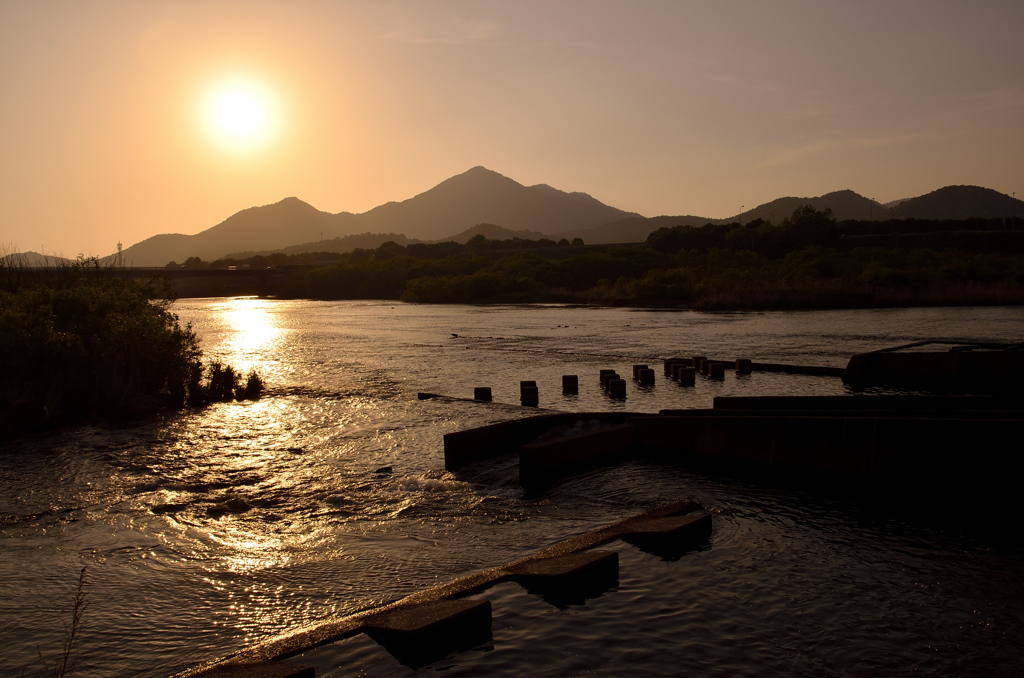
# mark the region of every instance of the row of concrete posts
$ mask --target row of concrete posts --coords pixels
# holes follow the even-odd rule
[[[694,385],[697,372],[710,379],[723,380],[727,366],[731,366],[729,362],[709,360],[706,356],[694,356],[690,358],[672,358],[665,361],[664,366],[664,374],[683,385]],[[732,364],[737,374],[749,374],[752,370],[752,361],[748,359],[738,359]]]
[[[704,356],[695,356],[691,358],[672,358],[664,361],[664,374],[683,385],[694,385],[697,372],[708,378],[720,380],[724,378],[727,362],[710,360]],[[626,381],[612,369],[604,369],[599,372],[600,385],[612,398],[626,398]],[[520,382],[521,404],[528,406],[537,406],[539,402],[539,393],[536,380],[525,380]],[[632,366],[633,380],[642,386],[655,386],[655,370],[644,364],[636,364]],[[564,395],[574,395],[579,393],[579,381],[577,375],[562,375],[562,391]],[[475,387],[473,399],[486,402],[492,402],[492,392],[490,387]],[[733,365],[737,374],[749,374],[751,370],[751,359],[737,359]]]

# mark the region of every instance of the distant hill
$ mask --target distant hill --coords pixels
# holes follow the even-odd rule
[[[805,204],[812,204],[816,210],[831,209],[837,220],[876,220],[888,218],[888,211],[880,203],[862,196],[851,190],[841,190],[811,198],[783,197],[756,207],[730,219],[715,220],[711,223],[724,223],[739,222],[745,224],[758,218],[777,224],[783,219],[791,215],[796,208]]]
[[[407,238],[404,234],[386,233],[365,233],[300,244],[274,250],[246,251],[226,254],[224,258],[242,259],[258,255],[264,256],[275,253],[293,254],[319,252],[346,253],[358,248],[367,249],[375,249],[385,242],[391,241],[403,246],[424,241]],[[533,240],[552,236],[535,231],[516,231],[492,224],[479,224],[462,232],[430,242],[452,241],[464,244],[475,235],[481,234],[491,240],[506,240],[516,238]]]
[[[572,239],[578,237],[582,238],[587,245],[640,242],[645,241],[649,233],[662,227],[671,227],[679,225],[690,226],[702,226],[710,222],[718,223],[714,220],[695,216],[661,216],[650,218],[634,216],[612,222],[593,229],[575,230],[558,234],[551,237]]]
[[[364,249],[375,249],[385,242],[391,241],[403,246],[421,241],[408,238],[404,234],[386,233],[363,233],[358,234],[314,241],[271,250],[234,252],[226,254],[224,258],[243,259],[258,255],[266,256],[273,253],[296,254],[318,252],[347,253],[359,248]]]
[[[427,191],[405,201],[387,203],[357,216],[362,230],[373,232],[391,231],[426,240],[436,240],[483,223],[497,224],[511,230],[529,230],[550,234],[576,229],[593,228],[634,214],[608,206],[584,193],[567,193],[543,184],[527,187],[494,171],[478,166],[445,181]]]
[[[553,234],[562,230],[592,228],[608,222],[637,215],[605,205],[585,193],[567,193],[543,184],[527,187],[485,167],[475,167],[407,200],[384,204],[361,214],[323,212],[294,197],[274,204],[242,210],[218,225],[194,235],[168,234],[154,236],[125,249],[122,256],[127,264],[138,266],[162,266],[172,260],[180,262],[192,255],[213,261],[229,253],[270,251],[363,233],[397,233],[411,239],[436,240],[483,223],[498,224],[507,229],[535,231],[542,234]]]
[[[215,260],[232,251],[247,250],[272,250],[304,242],[319,240],[322,234],[333,237],[338,229],[338,222],[351,214],[336,215],[321,211],[293,196],[274,204],[242,210],[219,224],[195,235],[169,234],[156,235],[123,250],[122,257],[127,266],[162,266],[171,261],[181,262],[193,255],[206,260]]]
[[[982,218],[1009,218],[1015,214],[1019,217],[1024,216],[1024,202],[991,189],[974,186],[948,186],[927,194],[903,201],[892,209],[892,217],[902,219],[959,219]]]
[[[726,224],[734,222],[746,223],[759,219],[776,224],[793,213],[799,205],[811,204],[818,210],[831,209],[838,220],[851,219],[867,220],[888,218],[888,211],[879,203],[859,195],[851,190],[842,190],[811,198],[783,197],[764,204],[730,218],[714,219],[690,215],[685,216],[631,217],[603,225],[595,229],[579,230],[558,234],[559,237],[580,237],[588,244],[602,244],[636,242],[644,241],[649,233],[662,227],[683,226],[702,226],[706,224]]]
[[[459,233],[439,239],[435,242],[453,241],[463,244],[476,235],[482,235],[491,240],[508,240],[516,238],[527,240],[535,240],[543,238],[555,238],[552,235],[530,230],[514,230],[493,224],[487,223],[481,223]]]
[[[75,262],[74,260],[52,255],[45,255],[32,251],[17,253],[0,256],[0,262],[3,266],[24,267],[49,267],[69,265]]]
[[[902,203],[907,201],[910,198],[902,198],[904,199],[899,199],[888,202],[882,205],[887,209],[891,209]]]
[[[162,266],[172,260],[180,262],[193,255],[212,261],[232,253],[237,258],[276,251],[291,253],[318,251],[346,252],[359,247],[371,250],[389,239],[403,245],[418,241],[465,240],[480,232],[492,239],[582,238],[587,244],[638,242],[661,226],[747,223],[758,218],[778,224],[802,204],[811,204],[818,210],[831,209],[838,219],[875,220],[894,218],[950,219],[1007,217],[1014,213],[1024,217],[1024,202],[986,188],[953,185],[922,196],[883,205],[847,189],[812,198],[782,197],[730,218],[713,219],[692,215],[647,218],[611,207],[584,193],[568,193],[543,184],[528,187],[498,173],[479,166],[444,181],[429,190],[401,202],[390,202],[360,214],[323,212],[293,196],[271,205],[242,210],[215,226],[194,235],[166,234],[154,236],[123,250],[125,265]]]

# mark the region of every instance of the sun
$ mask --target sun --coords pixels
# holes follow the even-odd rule
[[[277,109],[274,98],[268,88],[255,81],[236,79],[220,83],[210,89],[202,105],[202,113],[207,131],[214,141],[223,146],[237,150],[250,150],[263,146],[273,138],[277,125]]]

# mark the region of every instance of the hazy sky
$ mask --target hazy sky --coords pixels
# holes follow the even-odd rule
[[[323,210],[361,212],[387,201],[404,199],[479,164],[526,184],[545,183],[648,216],[680,213],[722,218],[783,195],[813,196],[847,187],[884,203],[952,184],[979,184],[1006,193],[1024,193],[1024,1],[871,0],[604,2],[592,1],[246,2],[0,0],[0,248],[102,255],[162,232],[196,233],[242,209],[296,196]]]

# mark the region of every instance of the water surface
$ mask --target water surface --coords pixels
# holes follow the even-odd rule
[[[537,380],[541,408],[561,411],[630,410],[709,406],[715,395],[845,394],[839,379],[759,373],[683,388],[661,378],[660,360],[675,355],[840,366],[854,353],[933,337],[1019,342],[1024,330],[1020,308],[920,309],[716,314],[545,306],[501,307],[423,306],[386,302],[331,302],[207,299],[179,301],[175,310],[198,330],[207,355],[264,374],[271,391],[257,403],[233,403],[122,427],[89,426],[10,444],[0,455],[0,572],[5,590],[0,602],[1,674],[42,674],[37,649],[52,659],[60,646],[79,569],[87,565],[87,611],[77,675],[165,675],[285,630],[389,601],[463,573],[499,564],[665,501],[694,497],[720,514],[708,547],[669,563],[621,544],[621,587],[585,604],[560,611],[510,585],[494,590],[494,645],[419,671],[520,673],[537,660],[563,674],[623,675],[630,666],[658,675],[655,649],[699,674],[890,675],[903,674],[998,675],[1014,661],[1024,607],[1024,563],[1019,548],[849,503],[711,478],[684,470],[637,462],[571,479],[539,497],[523,498],[512,459],[498,459],[453,475],[443,470],[442,434],[535,413],[518,405],[518,381]],[[659,382],[653,389],[631,385],[625,402],[608,399],[596,383],[600,368],[630,375],[632,363],[656,366]],[[365,644],[331,646],[336,663],[360,662],[368,675],[414,674]],[[495,405],[415,398],[418,390],[469,397],[475,385],[493,387]],[[579,374],[579,396],[560,395],[562,374]],[[621,624],[630,609],[642,623]]]

